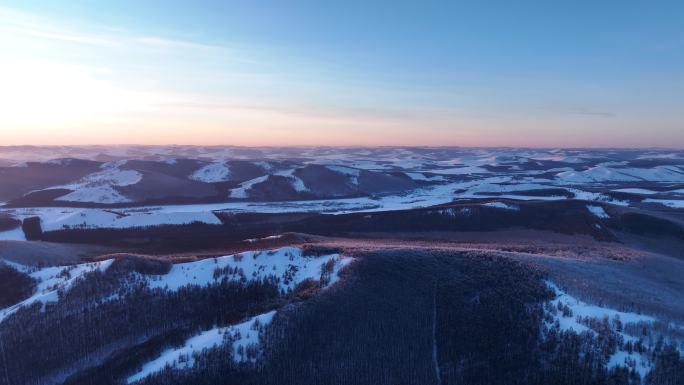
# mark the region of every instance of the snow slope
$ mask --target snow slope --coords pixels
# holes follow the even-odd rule
[[[127,383],[133,383],[166,369],[174,369],[178,370],[192,368],[195,363],[195,355],[231,342],[233,350],[233,360],[238,363],[250,361],[255,362],[257,357],[248,357],[245,353],[248,347],[258,348],[260,335],[265,327],[271,322],[276,312],[275,310],[251,318],[244,322],[226,327],[216,327],[189,338],[182,346],[166,350],[157,358],[143,365],[141,370],[127,379]]]
[[[556,298],[549,303],[554,307],[558,307],[559,303],[566,305],[572,310],[572,316],[567,316],[559,315],[555,318],[559,321],[561,330],[573,330],[578,333],[590,330],[588,327],[578,321],[576,317],[585,317],[602,319],[605,315],[610,319],[619,318],[623,324],[644,322],[651,323],[657,320],[653,317],[634,313],[623,312],[586,303],[568,294],[562,290],[552,282],[547,282],[548,287],[556,293]]]
[[[267,251],[255,251],[186,263],[175,264],[166,275],[140,276],[150,288],[175,291],[182,287],[191,285],[206,286],[224,279],[241,280],[259,280],[271,277],[277,278],[281,291],[288,291],[307,279],[322,281],[326,287],[337,281],[339,270],[350,262],[352,258],[341,257],[338,253],[314,257],[304,256],[301,249],[294,247],[285,247]],[[141,370],[127,379],[128,383],[133,383],[166,368],[185,369],[193,367],[195,360],[193,356],[205,350],[220,346],[226,343],[232,343],[233,358],[236,363],[255,362],[258,354],[254,352],[258,347],[260,333],[271,321],[276,312],[270,311],[238,324],[225,327],[215,327],[190,338],[180,347],[168,349],[155,359],[145,364]],[[325,266],[331,267],[326,271]]]
[[[114,166],[112,167],[107,167],[102,171],[91,174],[74,183],[60,186],[51,187],[51,189],[65,189],[72,190],[72,192],[55,199],[60,201],[77,202],[102,203],[106,204],[131,202],[131,200],[118,192],[114,187],[121,186],[126,186],[136,184],[142,180],[142,174],[133,170],[121,170]]]
[[[25,300],[13,306],[0,310],[0,322],[10,315],[17,311],[21,307],[29,306],[35,303],[41,303],[44,305],[49,302],[56,302],[59,300],[58,291],[67,292],[75,282],[89,273],[98,270],[104,272],[111,266],[113,259],[103,261],[67,266],[48,267],[39,269],[14,263],[4,262],[8,265],[18,270],[27,274],[37,281],[37,286],[33,295]]]
[[[328,165],[325,167],[332,171],[348,176],[350,181],[354,185],[358,185],[358,177],[360,176],[361,170],[357,168],[348,167],[344,166],[336,165]]]
[[[264,176],[258,177],[244,182],[239,185],[240,187],[230,190],[230,198],[248,198],[249,196],[248,190],[252,188],[256,184],[264,182],[269,178],[269,174]]]
[[[302,179],[294,175],[295,169],[291,169],[287,170],[279,171],[272,174],[275,175],[282,176],[288,179],[292,186],[295,191],[300,192],[304,192],[309,191]]]
[[[627,335],[623,328],[615,329],[615,321],[619,320],[623,326],[629,324],[647,324],[651,325],[657,320],[653,317],[636,313],[624,312],[589,304],[582,301],[566,293],[551,282],[547,282],[547,286],[555,292],[556,298],[550,302],[548,309],[552,309],[551,313],[554,321],[558,322],[561,331],[573,331],[577,333],[588,333],[595,334],[595,332],[585,324],[587,319],[600,320],[607,319],[617,333],[626,341],[637,341],[639,336]],[[608,369],[619,366],[634,368],[640,375],[642,379],[654,367],[647,352],[640,354],[636,351],[630,352],[622,350],[618,346],[605,365]],[[565,306],[571,311],[566,315],[559,309]]]
[[[213,183],[226,181],[230,180],[230,168],[226,162],[214,162],[216,163],[211,163],[204,166],[195,171],[190,177],[190,179],[208,183]]]
[[[595,216],[599,218],[604,219],[610,218],[610,217],[601,206],[590,205],[586,205],[587,209]]]

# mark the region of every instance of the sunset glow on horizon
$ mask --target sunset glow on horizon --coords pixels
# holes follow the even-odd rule
[[[531,147],[684,147],[684,26],[678,21],[684,6],[676,2],[646,5],[576,3],[550,6],[545,3],[478,5],[433,2],[408,4],[351,2],[256,5],[207,1],[202,7],[182,2],[70,2],[24,1],[0,5],[0,145],[168,144],[257,146],[328,145],[524,146]]]

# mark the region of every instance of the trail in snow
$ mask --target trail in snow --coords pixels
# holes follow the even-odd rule
[[[432,338],[433,342],[432,357],[435,372],[436,380],[436,385],[442,385],[441,378],[441,373],[438,360],[437,340],[436,336],[437,326],[437,318],[436,295],[436,284],[433,293],[433,319]]]

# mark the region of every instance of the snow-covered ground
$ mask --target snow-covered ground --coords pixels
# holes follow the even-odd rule
[[[621,338],[624,343],[638,341],[641,336],[627,334],[626,330],[632,330],[624,326],[637,325],[651,328],[657,319],[651,316],[636,313],[620,311],[613,309],[590,304],[582,301],[566,293],[553,283],[547,281],[547,286],[555,292],[556,297],[546,305],[547,312],[552,316],[553,322],[546,324],[549,329],[556,323],[561,331],[573,331],[578,334],[587,333],[594,336],[598,333],[590,327],[591,321],[597,322],[606,319],[611,328],[612,332]],[[627,351],[621,343],[609,358],[605,366],[609,369],[618,366],[633,368],[640,374],[642,381],[654,365],[650,356],[649,352],[639,353],[635,350]]]
[[[658,199],[648,198],[643,200],[644,203],[655,203],[663,205],[672,208],[684,208],[684,200],[674,200]]]
[[[188,285],[205,286],[223,279],[242,280],[260,280],[269,277],[277,278],[281,291],[291,290],[300,283],[307,279],[319,281],[326,287],[337,281],[340,269],[350,263],[353,259],[335,254],[312,257],[304,256],[301,249],[292,246],[266,251],[251,251],[239,254],[174,265],[166,275],[143,276],[149,287],[172,291]],[[135,382],[166,368],[181,369],[192,368],[195,362],[194,355],[206,350],[228,343],[232,343],[233,359],[236,363],[255,362],[258,356],[259,335],[275,316],[275,311],[270,311],[235,325],[215,327],[189,338],[182,346],[165,350],[160,356],[145,364],[139,372],[128,378],[128,383]]]
[[[672,166],[658,166],[650,168],[628,168],[616,167],[606,164],[602,164],[583,171],[568,171],[557,174],[557,178],[564,183],[577,184],[604,182],[636,182],[640,181],[661,182],[684,182],[684,171],[678,167]]]
[[[520,210],[519,206],[502,202],[487,202],[489,203],[484,203],[483,206],[491,207],[501,209],[511,210],[516,211]]]
[[[278,171],[273,174],[274,175],[282,176],[288,179],[294,190],[298,192],[305,192],[310,190],[305,186],[304,181],[298,177],[294,175],[295,169],[284,170]]]
[[[611,217],[605,212],[605,211],[603,207],[594,205],[586,205],[587,208],[592,214],[601,219],[606,219]]]
[[[298,284],[307,279],[321,280],[323,273],[331,284],[336,281],[338,271],[353,259],[335,254],[313,257],[304,256],[301,248],[291,247],[285,247],[267,251],[250,251],[238,254],[173,265],[172,269],[165,275],[148,275],[144,277],[147,281],[150,288],[160,288],[166,290],[175,291],[182,287],[191,285],[206,286],[224,279],[239,280],[243,278],[247,280],[264,279],[270,277],[275,277],[281,290],[286,291],[291,290]],[[214,273],[219,269],[223,269],[227,273],[218,275]],[[332,270],[325,273],[323,267],[329,264]]]
[[[209,183],[213,183],[226,181],[230,180],[230,170],[228,164],[225,162],[214,162],[206,165],[195,171],[190,177],[190,179]]]
[[[37,283],[36,289],[32,296],[13,306],[0,310],[0,322],[20,308],[38,303],[42,303],[44,305],[49,302],[55,302],[59,300],[58,292],[67,292],[76,281],[87,274],[96,270],[104,272],[111,266],[113,259],[103,261],[66,266],[61,266],[41,268],[36,268],[0,260],[0,262],[14,268],[19,271],[27,274],[34,279]]]
[[[277,311],[273,310],[269,312],[253,317],[241,323],[225,327],[216,327],[203,332],[188,339],[182,346],[165,350],[159,357],[143,365],[141,370],[127,379],[128,384],[139,381],[155,373],[160,372],[165,369],[174,369],[179,370],[192,368],[195,363],[195,356],[203,352],[223,345],[227,343],[232,343],[233,359],[236,363],[247,362],[255,362],[259,353],[260,334],[270,323]]]
[[[519,191],[547,189],[551,186],[535,183],[538,179],[520,181],[505,175],[473,180],[439,184],[414,190],[409,193],[369,197],[280,202],[234,202],[207,204],[173,205],[107,209],[67,208],[27,208],[2,210],[20,219],[32,216],[39,216],[44,230],[49,231],[67,228],[121,228],[163,225],[185,224],[196,222],[211,224],[221,224],[213,211],[272,213],[305,212],[315,212],[333,214],[341,214],[355,212],[371,212],[417,208],[449,203],[455,200],[492,197],[519,200],[565,200],[566,196],[529,196],[515,194]],[[613,199],[603,194],[584,191],[574,188],[565,188],[578,199],[624,205],[628,203]],[[265,176],[242,183],[238,188],[231,190],[231,197],[248,198],[248,191],[254,184],[262,182],[269,177]]]
[[[144,283],[148,288],[169,291],[175,291],[182,287],[193,285],[200,286],[207,286],[225,279],[240,281],[275,279],[281,291],[286,292],[293,289],[302,282],[308,279],[321,282],[324,287],[336,283],[339,271],[354,259],[336,254],[317,256],[305,256],[302,249],[294,247],[284,247],[278,249],[262,251],[250,251],[238,254],[173,265],[168,274],[158,275],[137,275],[137,282]],[[3,263],[34,278],[37,283],[36,290],[31,297],[13,306],[0,310],[0,321],[17,311],[19,308],[37,303],[55,302],[59,300],[58,292],[67,292],[77,280],[96,270],[104,272],[112,265],[113,258],[104,261],[74,265],[37,268],[0,260]]]
[[[338,173],[348,176],[350,180],[350,183],[354,185],[358,185],[358,177],[360,176],[361,170],[357,168],[335,165],[328,165],[327,168]]]
[[[210,211],[184,211],[182,207],[177,211],[168,211],[136,208],[116,210],[80,208],[31,208],[11,210],[17,218],[22,219],[33,216],[41,217],[41,226],[44,231],[52,231],[66,229],[91,228],[135,228],[164,225],[178,225],[194,223],[221,224],[220,220]]]
[[[22,228],[18,227],[19,228],[11,229],[13,230],[0,231],[0,241],[4,241],[8,240],[13,241],[24,241],[26,240],[25,235]]]
[[[605,315],[610,319],[618,318],[623,324],[644,322],[651,323],[657,320],[653,317],[634,313],[623,312],[616,310],[586,303],[568,294],[562,290],[552,282],[547,282],[547,284],[556,294],[556,298],[550,302],[550,306],[558,308],[559,303],[563,305],[567,305],[572,311],[572,315],[564,316],[558,313],[555,318],[560,323],[560,329],[564,331],[571,329],[578,333],[591,330],[586,326],[578,321],[578,317],[584,317],[602,319]]]
[[[641,188],[624,188],[620,189],[615,189],[612,191],[618,192],[634,194],[646,195],[650,195],[657,194],[657,192],[655,191],[650,190]]]
[[[425,173],[417,172],[406,172],[405,174],[409,177],[414,180],[421,181],[425,181],[440,182],[445,180],[443,176],[441,175],[433,175],[429,176]]]
[[[158,206],[114,209],[42,208],[9,210],[24,219],[30,211],[41,217],[46,231],[79,227],[92,228],[125,228],[197,222],[213,224],[220,223],[210,211],[277,213],[300,212],[341,213],[409,209],[447,203],[455,200],[492,197],[519,200],[560,200],[572,198],[586,201],[622,205],[640,203],[638,199],[616,199],[601,190],[656,196],[646,198],[645,203],[657,203],[674,208],[682,208],[684,203],[678,199],[684,179],[684,156],[682,152],[653,150],[638,152],[622,152],[615,150],[419,148],[264,148],[246,150],[232,147],[198,148],[181,146],[150,148],[116,146],[111,148],[89,147],[71,149],[75,155],[109,154],[119,157],[154,159],[166,163],[179,158],[213,159],[187,177],[194,180],[210,183],[229,180],[232,174],[231,165],[226,159],[247,159],[262,169],[264,175],[257,175],[224,193],[229,203]],[[377,193],[363,197],[279,202],[275,201],[247,202],[254,186],[276,176],[286,177],[295,191],[308,192],[310,187],[294,174],[295,170],[310,164],[320,165],[346,176],[350,185],[355,185],[364,171],[401,173],[423,184],[420,188],[389,194]],[[131,202],[116,188],[140,182],[143,176],[140,172],[122,168],[130,166],[123,160],[104,164],[100,170],[76,182],[47,189],[66,188],[74,191],[59,198],[68,207],[70,202],[111,204]],[[9,149],[1,149],[12,155],[8,160],[20,155]],[[56,164],[69,165],[70,159],[59,159]],[[68,148],[52,149],[61,156]],[[42,150],[37,148],[36,156],[42,159]],[[557,193],[538,193],[553,188]],[[18,233],[8,234],[3,237],[17,237]],[[682,158],[682,165],[673,164]],[[672,190],[663,191],[663,186]]]
[[[230,192],[230,198],[248,198],[249,196],[248,190],[249,190],[255,185],[259,183],[265,182],[269,177],[269,175],[264,175],[266,176],[261,176],[244,182],[240,184],[238,188],[232,189]]]
[[[70,184],[52,187],[51,189],[67,189],[73,191],[56,199],[60,201],[75,202],[104,203],[106,204],[131,202],[132,201],[117,191],[115,187],[132,185],[142,181],[142,174],[133,170],[121,170],[115,165],[106,164],[102,171],[95,173],[89,175],[76,182]]]

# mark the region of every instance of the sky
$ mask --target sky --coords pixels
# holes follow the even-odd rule
[[[411,1],[391,0],[301,1],[192,1],[0,0],[0,145],[163,144],[232,145],[386,145],[574,147],[684,147],[684,1]]]

